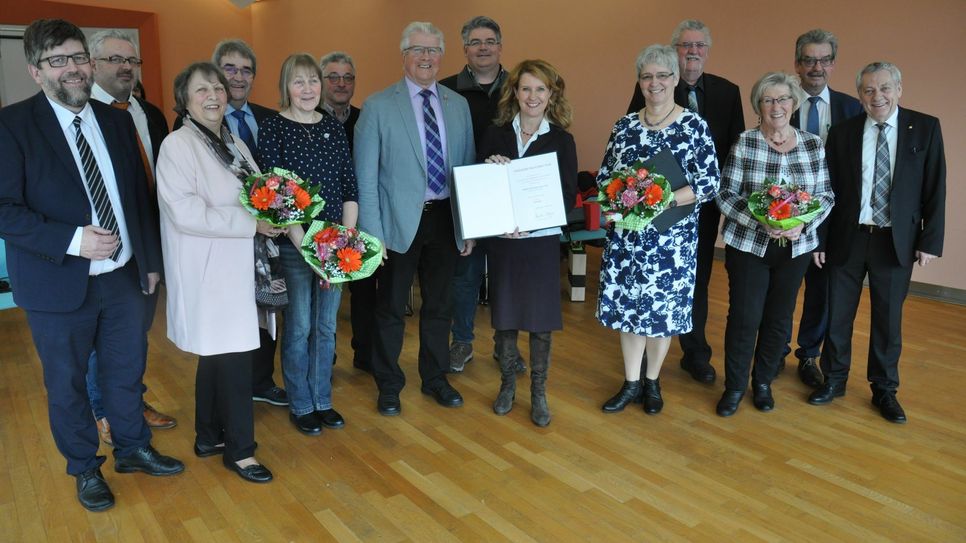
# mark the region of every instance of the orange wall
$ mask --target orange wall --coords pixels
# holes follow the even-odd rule
[[[966,106],[959,97],[966,84],[966,71],[946,66],[966,47],[966,36],[960,28],[966,17],[966,3],[961,0],[920,0],[911,14],[909,3],[901,0],[815,0],[808,4],[808,16],[794,5],[752,0],[727,4],[712,0],[694,0],[686,4],[648,0],[605,0],[593,2],[558,0],[461,0],[425,0],[418,2],[383,0],[266,0],[241,10],[225,0],[87,0],[72,3],[157,12],[166,110],[171,108],[170,83],[177,72],[190,61],[208,57],[216,41],[233,35],[250,41],[259,56],[259,73],[254,85],[253,100],[269,106],[278,103],[277,76],[281,61],[291,52],[306,51],[316,56],[338,48],[355,56],[359,75],[355,102],[360,106],[365,97],[402,77],[398,45],[400,31],[411,20],[431,20],[446,33],[448,50],[443,59],[441,75],[453,74],[465,64],[458,32],[464,20],[483,13],[499,21],[504,33],[504,65],[511,66],[523,58],[541,57],[553,62],[564,75],[575,110],[574,134],[577,142],[581,169],[597,169],[612,123],[625,112],[634,78],[634,57],[644,45],[669,42],[671,29],[683,18],[701,18],[712,30],[714,43],[706,69],[730,79],[742,88],[748,126],[756,123],[746,99],[753,83],[766,70],[793,68],[794,39],[803,31],[819,26],[837,33],[841,45],[832,87],[854,95],[854,73],[871,60],[892,60],[902,69],[905,83],[901,105],[939,116],[943,123],[949,173],[945,256],[927,268],[915,271],[913,280],[966,290],[966,243],[966,212],[966,193],[961,172],[966,168],[966,158],[960,150],[966,148]]]

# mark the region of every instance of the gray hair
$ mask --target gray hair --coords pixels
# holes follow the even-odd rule
[[[793,110],[797,110],[799,106],[805,98],[806,94],[801,87],[800,78],[796,75],[784,72],[779,71],[775,72],[769,72],[762,76],[755,84],[752,89],[750,98],[752,107],[754,112],[761,117],[760,101],[765,91],[773,87],[783,85],[788,87],[793,100]]]
[[[132,45],[135,51],[135,55],[139,57],[139,47],[131,34],[119,29],[107,29],[96,32],[89,39],[89,44],[92,56],[96,57],[100,55],[104,42],[109,39],[115,39],[125,41]]]
[[[330,63],[342,63],[347,64],[355,71],[354,61],[350,55],[341,51],[333,51],[325,55],[320,59],[319,64],[323,71],[325,66]],[[322,76],[326,75],[324,72]]]
[[[491,18],[484,16],[476,16],[465,23],[461,30],[461,37],[464,45],[467,45],[469,40],[469,35],[473,30],[482,28],[492,30],[495,34],[498,42],[502,42],[502,36],[499,24]]]
[[[710,49],[712,41],[710,30],[702,21],[694,19],[687,19],[679,23],[672,33],[671,44],[676,46],[679,42],[680,37],[683,32],[687,30],[701,31],[705,37],[704,41]]]
[[[653,44],[642,50],[637,57],[636,62],[636,72],[639,79],[644,67],[649,64],[654,63],[666,68],[671,74],[680,75],[679,61],[675,50],[672,46],[660,44]]]
[[[898,67],[890,62],[881,61],[877,61],[867,65],[859,71],[856,77],[856,88],[859,95],[863,94],[861,91],[862,77],[863,75],[883,70],[889,71],[897,85],[901,85],[901,73]]]
[[[795,58],[796,63],[803,61],[803,50],[806,45],[813,44],[830,44],[832,51],[831,55],[832,61],[837,57],[838,41],[833,33],[822,29],[813,29],[799,36],[796,41]]]
[[[225,56],[234,53],[246,58],[251,61],[253,74],[257,73],[256,64],[256,57],[254,52],[248,44],[242,40],[238,39],[226,39],[217,44],[212,55],[212,63],[221,68],[221,59]]]
[[[439,48],[445,53],[444,37],[442,31],[430,22],[425,22],[415,21],[408,24],[403,31],[400,46],[400,51],[405,52],[410,46],[410,39],[413,34],[420,33],[431,35],[439,39]]]

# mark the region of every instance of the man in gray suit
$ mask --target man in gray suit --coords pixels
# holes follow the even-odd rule
[[[448,340],[451,311],[451,285],[458,257],[470,255],[474,241],[464,241],[454,227],[451,195],[453,167],[475,162],[475,150],[470,112],[465,98],[436,82],[444,46],[443,33],[429,22],[412,22],[404,29],[400,46],[405,78],[366,100],[355,128],[354,157],[359,193],[359,227],[383,241],[385,248],[383,273],[378,286],[375,315],[376,325],[372,370],[379,392],[377,407],[382,416],[399,415],[401,408],[399,396],[406,379],[398,364],[405,329],[404,312],[414,275],[418,272],[421,291],[419,369],[423,391],[445,407],[460,407],[463,397],[447,382],[445,372],[449,365]]]

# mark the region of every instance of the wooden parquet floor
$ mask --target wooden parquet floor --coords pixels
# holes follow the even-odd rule
[[[0,311],[0,542],[120,541],[290,541],[391,542],[600,541],[966,541],[966,336],[966,307],[913,298],[906,303],[901,399],[911,422],[903,426],[887,423],[873,410],[864,377],[868,322],[868,300],[863,300],[855,335],[855,364],[847,396],[824,408],[806,404],[807,388],[797,380],[793,361],[775,383],[776,411],[759,414],[746,399],[736,416],[724,420],[713,413],[721,388],[723,330],[727,308],[727,281],[722,263],[715,262],[709,328],[719,379],[714,386],[699,385],[678,368],[679,348],[674,341],[662,378],[666,407],[659,416],[647,416],[636,406],[616,415],[603,415],[599,405],[617,390],[623,378],[617,334],[598,325],[593,316],[596,285],[589,285],[586,303],[564,303],[565,331],[555,335],[549,385],[553,423],[543,430],[529,422],[529,379],[521,378],[514,410],[506,417],[495,416],[489,408],[499,386],[486,307],[478,309],[476,359],[451,380],[466,399],[462,409],[444,409],[420,393],[415,361],[417,317],[409,319],[402,364],[411,381],[402,394],[403,415],[384,419],[375,412],[375,387],[369,376],[352,368],[347,303],[343,303],[334,380],[334,403],[347,420],[346,428],[310,438],[295,431],[284,408],[256,404],[257,456],[274,471],[277,480],[267,485],[247,484],[221,465],[219,457],[200,459],[192,455],[195,357],[179,352],[165,337],[162,303],[152,332],[147,375],[148,401],[179,419],[177,428],[154,432],[154,446],[187,462],[186,473],[168,478],[114,474],[110,458],[103,468],[118,505],[106,513],[88,513],[76,503],[74,483],[50,435],[41,369],[22,310]],[[589,250],[589,277],[596,277],[600,251]]]

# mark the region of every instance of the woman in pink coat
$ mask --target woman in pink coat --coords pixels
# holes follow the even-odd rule
[[[182,350],[200,355],[196,378],[196,456],[223,455],[223,464],[250,482],[270,482],[273,474],[254,459],[255,448],[251,380],[252,357],[259,346],[259,320],[274,335],[274,319],[267,315],[260,318],[255,300],[254,233],[276,236],[286,231],[257,220],[243,208],[238,199],[242,179],[258,170],[244,142],[234,139],[222,123],[226,107],[228,83],[218,68],[210,63],[194,63],[175,78],[176,109],[184,116],[184,125],[164,140],[158,161],[158,190],[167,293],[167,336]]]

